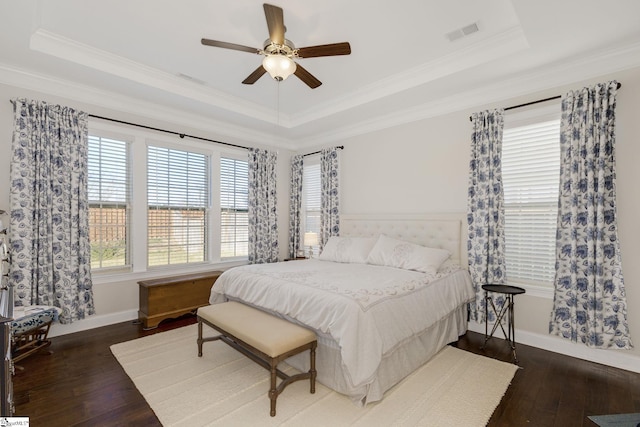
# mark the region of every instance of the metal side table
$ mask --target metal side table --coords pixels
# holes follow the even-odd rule
[[[492,337],[499,326],[511,348],[513,354],[514,362],[518,363],[516,351],[514,317],[514,296],[520,294],[525,294],[525,289],[513,286],[496,284],[489,284],[481,286],[485,293],[485,339],[481,349],[484,349],[488,340]],[[498,309],[495,304],[493,299],[488,292],[499,293],[506,295],[505,303]],[[489,335],[488,331],[488,310],[489,302],[496,316],[496,320]],[[507,331],[505,331],[502,320],[506,317],[507,323]]]

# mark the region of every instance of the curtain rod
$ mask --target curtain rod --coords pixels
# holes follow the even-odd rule
[[[506,111],[523,107],[552,100],[559,99],[563,96],[560,95],[556,95],[558,96],[555,96],[530,102],[517,105],[504,108],[504,111]],[[621,84],[619,81],[617,84],[617,89],[621,89]],[[472,117],[470,116],[469,118],[471,122],[472,121]]]
[[[110,121],[118,123],[142,128],[166,133],[176,135],[183,139],[186,137],[198,140],[210,142],[243,149],[249,150],[249,147],[234,144],[196,136],[163,129],[139,124],[124,121],[91,114],[88,114],[89,117]]]
[[[95,118],[103,120],[110,121],[118,123],[142,128],[166,133],[176,135],[183,139],[187,137],[198,140],[206,141],[233,147],[238,148],[249,150],[250,148],[248,147],[225,142],[215,140],[207,138],[195,136],[187,134],[163,129],[139,124],[106,117],[96,115],[92,114],[88,114],[89,117]],[[14,100],[10,99],[10,103],[15,104]]]
[[[139,124],[120,120],[96,115],[92,114],[88,114],[89,117],[95,118],[103,120],[110,121],[118,123],[142,128],[166,133],[176,135],[183,139],[187,137],[194,139],[205,141],[248,150],[251,149],[248,147],[234,144],[215,140],[207,138],[195,136],[187,134],[163,129]],[[304,154],[303,157],[321,153],[321,151],[315,151],[315,152]],[[344,149],[344,146],[337,146],[336,149]],[[14,105],[14,100],[10,99],[9,101]]]
[[[304,157],[312,155],[319,154],[321,153],[321,150],[320,150],[318,151],[317,151],[309,153],[302,155]],[[334,148],[340,149],[340,150],[344,149],[344,146],[337,146]]]

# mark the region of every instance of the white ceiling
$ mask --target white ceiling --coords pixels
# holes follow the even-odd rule
[[[87,102],[168,122],[169,129],[182,124],[257,143],[271,139],[275,145],[297,149],[525,94],[640,65],[640,0],[561,0],[375,0],[271,1],[283,9],[288,38],[299,47],[348,41],[353,51],[350,55],[297,60],[324,84],[313,91],[294,76],[279,84],[266,74],[254,85],[240,84],[262,61],[259,55],[205,46],[200,43],[202,37],[261,48],[268,35],[262,4],[255,0],[55,0],[0,0],[0,82]],[[480,31],[452,42],[445,35],[475,22]]]

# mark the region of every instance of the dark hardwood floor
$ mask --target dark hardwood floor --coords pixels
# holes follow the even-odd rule
[[[21,361],[22,370],[13,377],[17,416],[30,416],[30,426],[160,426],[159,421],[111,353],[109,347],[114,344],[196,322],[192,315],[173,321],[164,322],[155,330],[143,331],[141,326],[128,322],[53,338],[51,348],[53,355],[37,354]],[[586,416],[593,415],[640,412],[640,375],[518,344],[519,365],[522,369],[518,370],[506,394],[492,416],[489,426],[596,426]],[[484,335],[469,332],[455,345],[459,348],[509,362],[511,356],[507,342],[493,338],[484,351],[479,349]]]

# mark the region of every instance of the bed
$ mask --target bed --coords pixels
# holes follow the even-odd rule
[[[381,217],[345,215],[341,216],[341,236],[328,242],[318,259],[249,265],[230,269],[223,273],[212,288],[210,299],[211,304],[232,300],[243,302],[314,330],[318,337],[317,363],[318,381],[339,392],[347,395],[359,406],[382,399],[385,392],[428,360],[446,345],[467,331],[467,304],[474,296],[463,250],[463,214],[440,214],[426,216]],[[287,363],[300,370],[308,370],[309,359],[301,356],[288,359]]]

